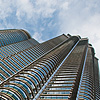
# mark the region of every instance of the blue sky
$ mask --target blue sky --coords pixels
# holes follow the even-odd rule
[[[63,33],[68,34],[66,33],[70,33],[72,35],[79,35],[82,37],[87,37],[89,38],[89,42],[92,43],[92,44],[95,49],[96,55],[99,59],[100,57],[100,0],[0,0],[0,29],[10,29],[14,28],[15,29],[24,29],[28,31],[31,35],[34,38],[40,42],[42,42],[57,36]]]

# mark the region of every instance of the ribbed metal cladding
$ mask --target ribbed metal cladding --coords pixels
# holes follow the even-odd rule
[[[53,50],[49,53],[37,60],[32,64],[28,66],[19,72],[18,74],[14,75],[7,80],[2,83],[1,84],[2,87],[0,87],[1,95],[2,100],[4,98],[5,98],[13,100],[13,99],[18,100],[30,100],[34,98],[34,97],[38,92],[44,84],[52,74],[57,67],[59,65],[66,55],[68,53],[78,40],[78,37],[72,37],[70,38],[65,42],[57,47],[57,48]]]
[[[84,71],[82,80],[81,87],[80,91],[79,96],[80,99],[93,100],[94,98],[94,84],[93,71],[93,57],[91,48],[89,47],[88,49],[87,58]]]
[[[99,88],[100,90],[99,83],[99,76],[98,63],[97,58],[94,57],[94,51],[93,47],[89,46],[88,48],[88,52],[87,57],[85,68],[83,75],[82,84],[81,83],[81,88],[79,96],[80,100],[82,99],[91,100],[99,100],[100,98],[100,93]]]
[[[1,52],[0,57],[0,83],[4,81],[5,80],[10,77],[17,72],[32,62],[37,59],[45,53],[53,48],[64,41],[64,40],[68,38],[63,35],[60,36],[46,42],[40,44],[35,40],[31,38],[32,39],[30,39],[22,41],[21,39],[19,43],[17,40],[17,43],[9,44],[5,46],[1,47],[0,48],[0,54]],[[2,31],[0,32],[5,34],[6,31],[8,32],[13,32],[10,34],[14,34],[18,35],[19,37],[21,34],[21,33],[17,30],[8,30],[4,31]],[[6,33],[8,35],[11,33]],[[17,33],[15,32],[19,32],[18,34],[16,34]],[[8,41],[10,40],[7,37]],[[6,40],[7,39],[3,40],[6,41]],[[21,29],[20,31],[22,31]],[[13,38],[15,38],[14,36]]]
[[[95,84],[94,82],[95,90],[95,99],[99,100],[100,98],[100,87],[99,83],[100,79],[99,81],[99,73],[100,75],[99,71],[98,60],[95,56],[94,59],[94,80]]]
[[[82,40],[80,36],[71,36],[70,34],[66,35],[63,34],[55,38],[54,38],[42,43],[38,43],[34,38],[33,40],[27,31],[20,29],[14,29],[10,30],[1,30],[0,33],[0,100],[99,100],[100,98],[100,77],[98,64],[98,60],[95,56],[94,49],[91,44],[88,44],[88,39],[86,38],[82,38]]]
[[[82,41],[81,39],[79,43],[69,56],[57,72],[52,79],[48,84],[46,88],[45,88],[43,92],[40,96],[38,100],[45,99],[45,100],[48,99],[46,100],[50,99],[48,100],[54,99],[58,99],[62,100],[63,99],[68,100],[66,99],[74,100],[76,99],[78,87],[81,74],[82,68],[82,66],[83,68],[82,63],[84,63],[84,60],[86,52],[87,45],[88,41],[87,39],[83,39]],[[73,95],[74,92],[74,97]]]
[[[26,40],[31,38],[28,33],[22,30],[14,29],[16,30],[13,29],[11,30],[0,30],[0,48],[2,46],[6,46],[6,45],[18,42]]]

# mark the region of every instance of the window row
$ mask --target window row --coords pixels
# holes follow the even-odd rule
[[[0,80],[4,80],[18,71],[29,64],[30,63],[32,62],[39,57],[44,54],[44,51],[42,50],[41,49],[39,46],[38,47],[34,48],[36,47],[31,48],[19,53],[12,56],[4,59],[2,61],[1,59],[0,66],[1,70],[0,71],[2,75],[0,76]],[[2,77],[3,76],[5,77]]]
[[[15,76],[14,79],[13,79],[7,84],[3,86],[5,87],[1,89],[1,93],[2,97],[9,99],[7,98],[13,98],[17,100],[21,99],[24,100],[29,100],[30,98],[34,98],[35,95],[42,86],[47,79],[47,77],[48,79],[50,74],[51,76],[52,70],[53,72],[55,66],[59,60],[57,56],[52,56],[48,58],[48,57],[43,58],[41,62],[40,60],[37,65],[37,63],[33,66],[32,64],[31,69],[26,69],[18,75]],[[4,93],[5,94],[6,93],[8,97],[5,97]]]
[[[63,96],[64,96],[65,94],[66,98],[65,99],[71,99],[70,98],[71,96],[75,85],[77,80],[78,75],[80,67],[82,60],[84,63],[84,59],[82,58],[82,54],[83,56],[85,49],[86,51],[86,44],[84,43],[85,44],[81,46],[80,44],[82,44],[80,43],[84,41],[80,41],[79,43],[69,56],[62,65],[50,81],[43,92],[40,96],[40,99],[60,99],[64,99]],[[73,62],[77,59],[79,60],[77,62]],[[69,45],[70,46],[66,46],[66,48],[71,46]],[[61,96],[63,97],[59,98],[59,96]],[[76,51],[79,50],[79,52]],[[71,41],[70,43],[72,44]],[[74,56],[77,55],[79,56]]]
[[[5,46],[0,48],[0,52],[1,52],[0,58],[3,59],[4,57],[8,57],[9,56],[14,55],[14,54],[29,48],[34,46],[34,44],[32,44],[29,42],[34,40],[30,39],[28,40],[17,43]],[[36,43],[35,42],[35,44],[36,44]]]
[[[27,34],[19,30],[16,31],[16,30],[12,32],[10,31],[6,31],[0,32],[0,47],[3,46],[14,43],[19,42],[25,40],[27,40],[29,38]]]
[[[14,97],[16,100],[20,99],[24,100],[28,100],[33,99],[38,92],[42,87],[44,84],[56,69],[65,57],[75,44],[77,42],[75,42],[76,40],[70,42],[70,41],[71,40],[67,41],[63,44],[49,53],[47,53],[46,52],[48,52],[48,50],[52,49],[52,46],[47,44],[41,44],[33,48],[31,48],[27,50],[20,53],[16,54],[17,57],[15,58],[24,65],[30,63],[32,58],[30,57],[28,57],[29,56],[31,56],[30,53],[34,52],[32,57],[40,55],[39,57],[44,54],[47,54],[46,55],[36,61],[32,64],[30,65],[22,71],[12,78],[10,78],[12,79],[5,84],[4,82],[3,86],[0,91],[1,91],[2,98],[6,98],[8,99],[10,98],[12,100]],[[9,60],[9,62],[13,65],[10,60],[12,60],[13,59],[17,66],[17,61],[10,57],[9,58],[3,60]],[[21,66],[18,66],[17,69],[11,68],[10,68],[12,71],[8,71],[12,73],[13,76],[13,71],[15,71],[19,68],[19,71]],[[26,57],[25,55],[27,55],[28,56]],[[4,66],[3,63],[2,66]],[[8,69],[5,70],[9,70],[9,68]],[[15,63],[14,66],[15,68]],[[8,64],[7,62],[6,64]],[[26,52],[27,51],[27,54]],[[38,52],[40,53],[37,53]],[[21,60],[18,60],[19,59]],[[21,61],[22,60],[24,61]],[[5,95],[6,94],[8,95]]]

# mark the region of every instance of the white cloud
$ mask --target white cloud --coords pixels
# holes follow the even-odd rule
[[[39,0],[35,1],[27,0],[19,0],[12,2],[16,5],[14,5],[16,8],[16,15],[19,20],[19,21],[23,20],[23,17],[26,17],[28,19],[26,20],[31,20],[35,21],[39,19],[37,18],[45,18],[52,17],[53,13],[58,9],[56,7],[58,6],[56,5],[60,3],[57,3],[57,0]]]
[[[100,52],[99,54],[100,48],[99,46],[100,42],[100,8],[99,3],[100,5],[100,0],[0,0],[0,28],[22,28],[26,25],[27,26],[23,28],[31,27],[29,26],[32,25],[31,28],[34,32],[33,37],[40,41],[44,41],[42,39],[43,35],[45,38],[44,34],[45,32],[45,35],[48,35],[46,30],[46,25],[49,27],[48,32],[49,30],[51,34],[52,33],[54,32],[56,36],[56,32],[54,31],[50,31],[53,29],[49,29],[53,28],[58,29],[59,33],[69,33],[73,35],[77,35],[78,34],[82,37],[88,37],[90,41],[93,45],[96,50],[97,57],[100,58]],[[50,18],[53,20],[49,21],[48,22],[48,18]],[[15,20],[16,20],[14,23],[12,22]],[[41,23],[40,21],[42,21],[42,25]],[[10,22],[9,20],[10,18]],[[44,20],[45,18],[45,22]],[[53,26],[55,27],[52,27]]]
[[[18,20],[19,23],[23,23],[24,24],[26,22],[34,25],[38,25],[37,24],[39,20],[39,19],[52,18],[54,13],[57,11],[58,11],[58,10],[61,6],[63,10],[64,8],[62,7],[62,3],[63,3],[64,6],[67,5],[62,2],[61,2],[61,0],[35,0],[37,1],[33,0],[34,1],[30,0],[0,0],[0,20],[5,21],[7,22],[8,20],[14,18],[12,19]],[[15,25],[16,23],[14,25],[14,26],[18,26],[19,25]],[[11,21],[10,23],[12,23]],[[5,28],[5,25],[4,26]]]
[[[42,33],[35,32],[32,37],[33,38],[40,42],[44,42],[43,41],[41,37],[42,37]]]
[[[6,0],[8,1],[4,0],[0,0],[0,20],[6,20],[4,19],[10,17],[14,16],[16,20],[17,18],[19,22],[23,22],[21,21],[27,22],[36,23],[37,25],[37,21],[40,19],[47,18],[52,18],[54,13],[57,11],[59,12],[60,8],[62,11],[66,9],[66,7],[68,4],[68,2],[64,2],[67,0],[63,0],[63,3],[62,0],[38,0],[34,1],[34,0],[33,1],[29,0]],[[15,15],[12,15],[13,14]]]
[[[34,7],[30,1],[31,0],[18,0],[13,3],[15,3],[16,11],[16,15],[20,22],[21,19],[22,21],[24,16],[25,17],[29,19],[32,19],[30,18],[34,17]]]
[[[88,37],[90,42],[91,44],[92,42],[94,49],[95,47],[96,55],[99,59],[100,57],[100,45],[99,47],[100,43],[100,9],[99,5],[100,1],[94,0],[95,1],[88,0],[90,1],[86,1],[82,0],[84,1],[74,0],[75,1],[71,0],[73,1],[69,2],[68,9],[64,10],[63,11],[59,13],[59,21],[60,29],[59,33],[70,33],[71,35],[75,35],[79,34],[82,37]]]
[[[4,19],[7,18],[9,15],[10,14],[12,13],[12,10],[10,6],[11,6],[11,3],[8,3],[12,0],[7,1],[9,0],[0,0],[0,19],[6,20]]]
[[[56,7],[57,0],[37,0],[35,4],[36,4],[35,7],[37,8],[35,8],[37,12],[37,14],[45,18],[52,17],[52,16],[56,9],[55,7]]]

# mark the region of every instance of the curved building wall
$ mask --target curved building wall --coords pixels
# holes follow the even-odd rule
[[[97,58],[94,57],[94,50],[92,46],[88,46],[88,49],[87,58],[84,71],[81,85],[79,96],[80,99],[91,100],[99,100],[100,99],[100,95],[99,90],[100,89],[99,86],[99,82],[98,78],[99,80],[98,67],[98,63]]]
[[[59,44],[59,42],[55,43],[57,42],[54,43],[52,41],[55,39],[51,39],[53,40],[50,42],[47,42],[39,44],[38,42],[33,39],[27,39],[29,40],[20,41],[22,42],[15,43],[1,47],[0,48],[0,53],[1,51],[0,58],[0,82],[2,82],[13,75],[14,74],[16,73],[23,68],[32,62],[37,59],[45,53],[50,50],[55,46]],[[57,39],[57,41],[58,41],[64,36],[59,36]],[[65,39],[67,39],[66,37],[63,41],[62,39],[62,43]],[[52,44],[50,43],[52,42]]]
[[[27,40],[31,38],[27,32],[23,30],[19,30],[15,29],[16,30],[1,30],[0,33],[0,47],[3,46],[4,46],[14,43],[22,41]]]
[[[93,100],[94,96],[94,78],[93,73],[94,75],[93,68],[93,58],[92,49],[93,48],[89,47],[88,48],[87,58],[84,71],[82,80],[81,85],[79,96],[80,99],[91,100]]]
[[[22,30],[4,30],[0,31],[0,84],[0,100],[41,100],[45,99],[52,100],[56,99],[73,100],[79,100],[77,99],[84,100],[82,99],[91,100],[100,99],[98,73],[97,74],[98,68],[97,60],[94,56],[94,54],[93,49],[92,49],[88,47],[88,40],[85,38],[80,39],[80,36],[61,35],[55,38],[42,43],[38,43],[36,40],[32,39],[28,33],[26,31]],[[87,47],[88,49],[88,54],[87,51]]]
[[[2,98],[10,99],[13,100],[15,98],[17,100],[29,100],[33,99],[38,92],[44,84],[52,74],[64,58],[75,44],[78,40],[78,38],[76,37],[72,37],[72,39],[69,39],[64,43],[60,46],[59,46],[54,50],[49,53],[34,63],[30,65],[18,74],[16,74],[16,76],[10,79],[7,84],[3,84],[2,83],[3,87],[1,87],[1,94]],[[4,95],[7,94],[6,96]]]
[[[94,79],[95,83],[95,97],[97,100],[100,99],[99,96],[100,98],[100,84],[99,86],[100,83],[99,82],[100,78],[99,80],[100,77],[99,76],[100,72],[99,71],[98,60],[95,56],[94,58],[94,77],[95,81]]]
[[[44,90],[41,94],[38,100],[53,100],[51,99],[55,100],[53,99],[64,100],[62,99],[67,100],[75,100],[76,92],[74,91],[77,91],[78,86],[78,82],[80,82],[76,80],[79,80],[80,75],[79,74],[82,66],[81,65],[82,61],[83,63],[84,61],[83,55],[85,55],[87,47],[87,45],[88,41],[86,40],[80,40],[80,41],[75,48],[68,57],[56,73],[48,84]],[[73,98],[73,94],[74,92],[74,96]]]

